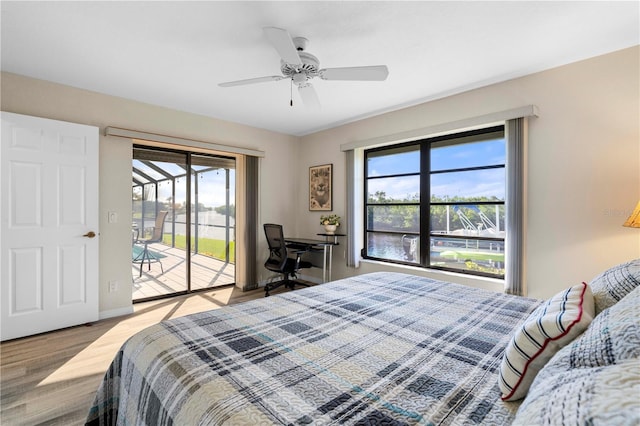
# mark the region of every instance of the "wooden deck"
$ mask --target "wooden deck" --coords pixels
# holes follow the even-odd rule
[[[140,263],[132,263],[132,301],[178,292],[186,290],[186,263],[184,250],[170,247],[160,243],[149,245],[150,250],[159,254],[162,266],[157,262],[152,262],[150,270],[146,262],[143,267],[140,277]],[[191,259],[191,289],[196,290],[223,286],[235,283],[235,264],[222,261],[200,254],[194,254]]]

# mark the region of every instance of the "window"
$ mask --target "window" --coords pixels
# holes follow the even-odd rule
[[[392,146],[366,150],[364,159],[365,175],[365,247],[362,254],[364,258],[501,278],[505,276],[505,237],[507,233],[505,216],[506,188],[506,149],[504,125],[480,130],[436,137]]]

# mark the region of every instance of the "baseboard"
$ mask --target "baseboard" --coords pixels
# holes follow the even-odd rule
[[[99,318],[100,320],[121,316],[128,315],[133,313],[134,311],[133,306],[128,306],[130,307],[126,307],[122,308],[102,311],[99,312]]]

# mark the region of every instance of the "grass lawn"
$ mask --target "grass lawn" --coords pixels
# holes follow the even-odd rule
[[[224,261],[225,259],[225,241],[223,240],[210,239],[206,238],[198,238],[198,253]],[[175,235],[175,248],[186,249],[186,236],[182,235]],[[235,263],[235,242],[230,240],[229,247],[229,263]],[[171,234],[164,234],[163,242],[168,245],[171,245]]]

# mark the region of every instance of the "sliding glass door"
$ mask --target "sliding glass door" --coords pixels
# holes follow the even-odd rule
[[[235,159],[192,154],[190,158],[192,172],[191,183],[191,202],[192,208],[190,224],[190,239],[191,267],[190,282],[193,290],[234,283],[235,277]]]
[[[134,146],[132,176],[133,215],[132,226],[132,249],[133,299],[137,301],[200,290],[235,283],[235,159],[232,158],[138,146]]]

